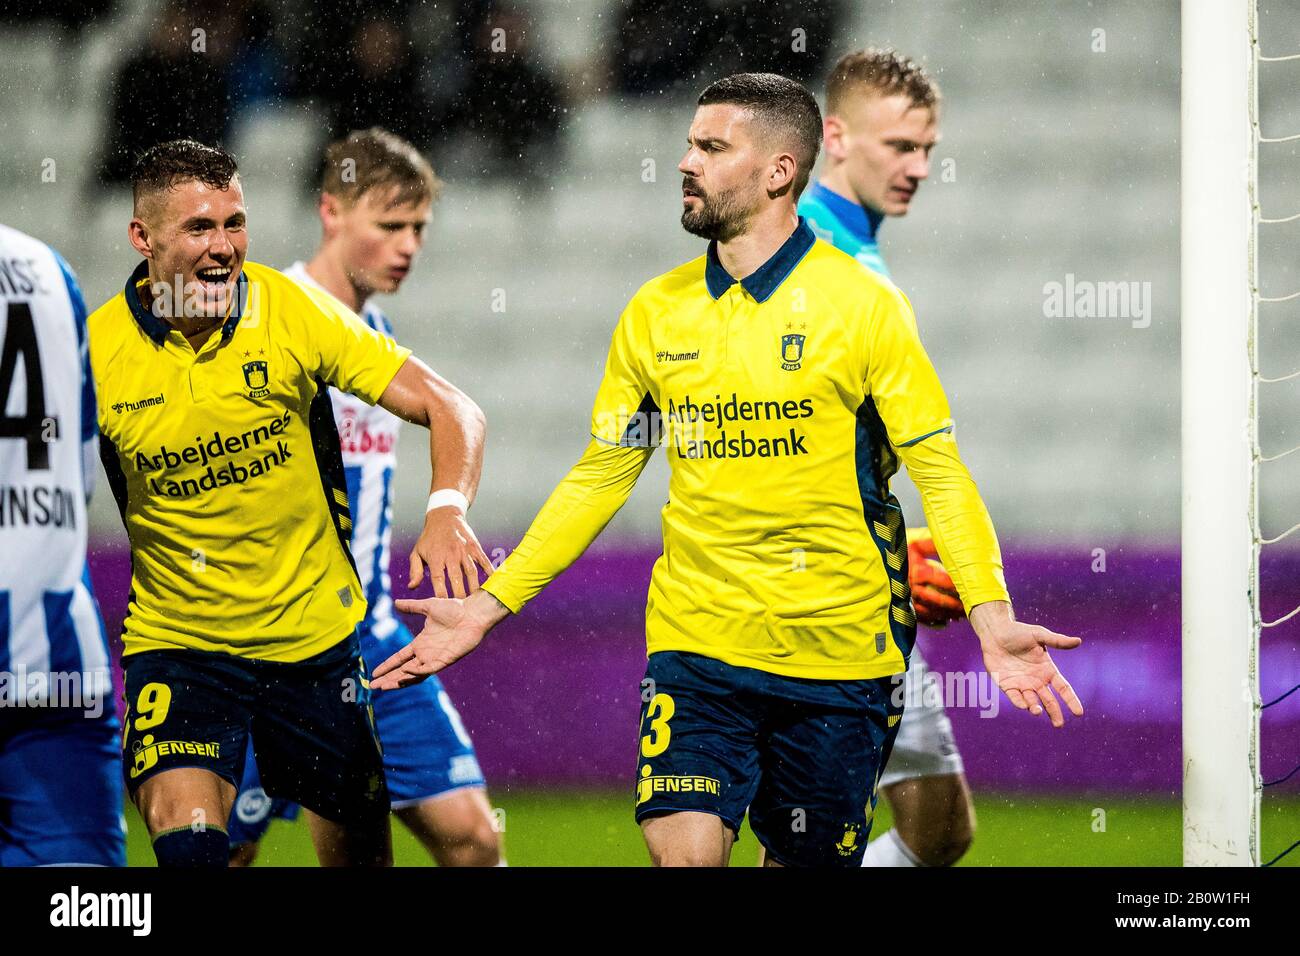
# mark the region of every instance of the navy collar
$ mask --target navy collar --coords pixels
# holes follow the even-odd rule
[[[812,198],[822,203],[854,236],[863,241],[876,241],[877,232],[884,219],[884,215],[849,199],[832,190],[818,181],[812,185]]]
[[[767,261],[751,274],[740,281],[741,287],[760,303],[765,302],[789,275],[812,247],[816,238],[804,217],[800,216],[795,231]],[[719,299],[736,281],[725,269],[718,258],[716,241],[711,241],[708,247],[705,277],[707,289],[714,300]]]
[[[145,307],[140,297],[140,288],[148,279],[148,261],[144,260],[137,266],[128,279],[124,291],[126,302],[132,315],[145,333],[156,344],[161,346],[173,327],[158,317],[149,309]],[[236,297],[230,315],[222,326],[222,340],[227,340],[232,336],[247,305],[248,290],[247,273],[242,269],[237,282]]]

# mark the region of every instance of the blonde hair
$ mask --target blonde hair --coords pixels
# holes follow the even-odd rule
[[[355,204],[367,191],[395,189],[395,194],[389,203],[390,207],[438,199],[443,185],[429,163],[411,143],[380,127],[355,132],[326,146],[320,184],[322,192],[337,197],[348,205]]]
[[[938,84],[920,65],[890,49],[867,48],[845,54],[833,67],[827,83],[827,112],[833,114],[841,112],[849,98],[863,91],[871,91],[883,96],[902,94],[907,96],[915,107],[928,108],[937,114],[942,95]]]

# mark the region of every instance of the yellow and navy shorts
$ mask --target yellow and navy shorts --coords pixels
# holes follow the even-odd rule
[[[367,824],[387,816],[389,804],[380,743],[375,727],[367,671],[354,633],[336,646],[302,662],[287,663],[241,658],[224,654],[184,650],[146,651],[124,658],[127,709],[123,725],[123,769],[127,788],[132,797],[144,781],[163,771],[184,767],[207,769],[238,787],[250,736],[256,741],[256,756],[266,794],[302,804],[326,819],[349,825]]]
[[[788,866],[860,866],[877,799],[877,782],[891,751],[904,706],[897,677],[835,681],[784,677],[690,653],[661,652],[650,655],[642,687],[641,734],[635,810],[638,822],[654,816],[692,810],[716,815],[737,834],[747,810],[752,831],[774,860]]]

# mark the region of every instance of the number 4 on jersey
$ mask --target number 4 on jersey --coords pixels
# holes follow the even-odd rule
[[[7,307],[6,331],[0,354],[0,439],[25,439],[28,470],[49,470],[48,436],[43,433],[47,419],[40,354],[30,304],[23,302],[10,302]],[[8,411],[19,358],[23,361],[26,384],[26,414],[10,415]]]

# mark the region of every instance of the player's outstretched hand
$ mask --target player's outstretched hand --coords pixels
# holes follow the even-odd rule
[[[1078,696],[1050,658],[1046,648],[1071,649],[1082,644],[1081,638],[1062,635],[1043,627],[1015,621],[1008,602],[997,601],[979,605],[972,611],[971,622],[980,639],[985,667],[998,685],[1016,707],[1038,715],[1046,711],[1054,727],[1064,726],[1064,718],[1059,702],[1053,692],[1060,695],[1074,716],[1082,716],[1084,712]]]
[[[470,526],[459,509],[452,505],[428,511],[422,532],[409,556],[410,566],[408,589],[413,590],[420,585],[427,567],[436,597],[448,598],[446,582],[450,580],[452,597],[463,598],[479,589],[478,567],[488,575],[492,573],[493,567]]]
[[[431,598],[422,600],[395,600],[397,611],[424,616],[424,626],[413,641],[381,663],[371,676],[370,687],[375,690],[392,690],[418,683],[456,662],[476,648],[493,625],[509,613],[495,598],[483,590],[466,599]]]
[[[939,555],[928,528],[907,528],[909,582],[913,605],[918,623],[933,628],[941,628],[951,621],[965,617],[965,611],[954,583],[939,559]]]

